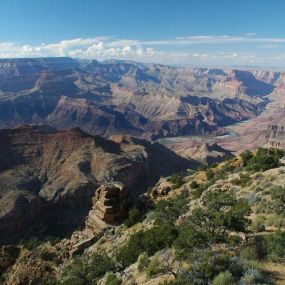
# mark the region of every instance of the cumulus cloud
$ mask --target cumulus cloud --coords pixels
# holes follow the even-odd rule
[[[197,43],[208,47],[209,51],[212,44],[221,45],[220,51],[225,47],[225,44],[247,43],[256,45],[260,45],[260,50],[274,48],[285,43],[285,38],[259,38],[253,33],[249,33],[242,36],[220,35],[207,35],[178,37],[174,39],[166,40],[142,41],[135,39],[119,39],[108,36],[89,38],[78,38],[60,41],[53,43],[44,43],[37,45],[26,44],[22,45],[16,43],[6,42],[0,43],[0,58],[30,57],[65,56],[76,58],[96,59],[103,60],[113,58],[135,60],[145,62],[150,62],[185,65],[192,64],[214,65],[243,64],[269,64],[273,65],[284,61],[284,55],[273,54],[274,56],[259,52],[256,52],[254,48],[255,53],[247,53],[235,51],[236,52],[200,52],[197,47]]]

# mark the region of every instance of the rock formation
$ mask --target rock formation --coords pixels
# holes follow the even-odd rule
[[[271,148],[280,148],[284,149],[285,147],[285,126],[283,125],[269,125],[266,133],[266,137],[268,141],[267,146]]]
[[[86,223],[86,229],[92,229],[93,233],[97,233],[101,231],[109,225],[107,224],[115,224],[121,221],[126,213],[127,193],[125,187],[120,183],[109,182],[101,185],[96,191],[95,195],[92,200],[93,202],[93,207],[88,216]]]

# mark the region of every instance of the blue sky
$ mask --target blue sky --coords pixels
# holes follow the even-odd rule
[[[179,65],[244,65],[274,66],[281,67],[285,66],[285,0],[279,0],[106,0],[0,0],[0,57],[68,56],[82,58],[96,58],[100,60],[111,58],[128,59],[146,62],[154,62]]]

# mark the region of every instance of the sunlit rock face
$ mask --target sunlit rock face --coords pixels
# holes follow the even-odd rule
[[[182,135],[205,134],[218,132],[220,128],[229,124],[256,117],[263,109],[264,105],[268,102],[267,96],[274,91],[284,88],[284,74],[279,72],[244,71],[232,69],[176,68],[153,64],[143,64],[125,61],[107,61],[101,63],[97,61],[79,61],[68,58],[44,58],[40,59],[11,59],[0,60],[0,128],[9,128],[24,124],[35,124],[44,123],[62,130],[77,127],[93,135],[97,134],[106,137],[115,134],[129,134],[154,140],[162,137]]]

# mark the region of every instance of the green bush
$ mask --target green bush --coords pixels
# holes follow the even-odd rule
[[[75,258],[71,264],[64,269],[63,274],[64,283],[62,283],[66,285],[73,284],[79,285],[83,284],[86,285],[93,284],[108,271],[113,271],[115,268],[115,263],[106,255],[102,255],[96,254],[89,259],[84,256]]]
[[[194,180],[190,183],[190,187],[193,189],[197,189],[199,186],[198,182]]]
[[[251,157],[247,162],[246,165],[246,169],[253,172],[264,171],[269,169],[274,168],[280,165],[279,161],[284,155],[284,151],[283,151],[276,149],[271,149],[259,148],[256,153],[256,154]]]
[[[203,248],[211,245],[215,243],[223,243],[232,241],[232,239],[228,232],[244,232],[248,224],[247,216],[250,214],[250,208],[244,200],[237,200],[232,193],[224,192],[208,192],[204,198],[204,207],[198,207],[194,209],[187,223],[183,224],[179,227],[179,232],[177,240],[173,243],[179,256],[183,258],[187,258],[195,248]]]
[[[144,212],[141,210],[136,206],[134,206],[129,210],[127,219],[124,220],[124,224],[128,227],[130,227],[136,224],[142,220],[144,216]]]
[[[54,253],[48,250],[48,248],[42,248],[40,251],[40,258],[46,261],[50,261],[57,262],[58,264],[59,260],[58,256]]]
[[[241,249],[240,253],[240,257],[247,260],[256,260],[258,258],[256,250],[256,248],[252,246],[247,246],[249,247],[245,247]]]
[[[194,192],[193,190],[193,198],[196,199],[200,198],[203,193],[206,189],[212,185],[212,183],[202,183],[204,184],[199,184],[197,188],[196,188]]]
[[[154,255],[157,251],[171,246],[173,242],[177,237],[177,232],[175,228],[169,224],[162,223],[159,225],[157,225],[150,229],[145,231],[140,231],[131,236],[127,244],[120,249],[117,256],[117,261],[120,262],[123,267],[126,267],[136,262],[138,257],[141,253],[146,252],[150,256]]]
[[[206,174],[207,180],[212,180],[214,178],[215,174],[211,168],[210,168],[206,170]]]
[[[277,228],[284,226],[285,226],[285,215],[272,214],[268,216],[267,217],[265,222],[266,226],[270,226],[279,227]]]
[[[179,216],[185,213],[188,209],[188,197],[183,193],[174,199],[166,200],[162,200],[158,202],[155,208],[155,217],[158,224],[165,223],[174,224]]]
[[[253,269],[249,269],[248,271],[244,273],[243,277],[241,278],[240,283],[242,285],[255,285],[259,284],[263,281],[263,277],[261,272],[259,270]]]
[[[109,274],[106,280],[105,285],[120,285],[122,284],[122,280],[115,275],[116,274],[110,273],[112,274]]]
[[[273,234],[265,236],[265,240],[267,252],[269,257],[274,259],[275,258],[285,258],[285,232],[282,232],[280,231]]]
[[[253,157],[253,153],[251,151],[247,150],[245,151],[240,155],[243,161],[244,166],[246,166],[248,162]]]
[[[149,258],[146,252],[143,252],[143,253],[139,255],[138,260],[138,264],[137,268],[139,272],[141,272],[145,270],[148,266],[149,262]]]
[[[284,214],[285,212],[285,187],[282,187],[278,186],[280,187],[276,187],[271,190],[271,193],[273,205],[273,209],[275,213],[280,214]]]
[[[241,172],[240,177],[241,178],[233,180],[233,183],[236,185],[242,186],[242,187],[246,186],[251,179],[249,175],[247,174],[242,174]]]
[[[234,280],[231,273],[228,271],[224,271],[226,272],[222,272],[217,275],[213,280],[213,285],[231,285],[235,284]]]
[[[43,243],[43,242],[36,237],[34,237],[30,238],[30,239],[23,242],[24,247],[28,249],[29,250],[33,250],[35,249]]]
[[[265,218],[262,216],[256,216],[253,220],[250,226],[251,231],[253,231],[255,233],[261,232],[265,230]]]
[[[168,181],[172,183],[173,184],[173,188],[175,189],[180,187],[185,183],[184,176],[181,174],[174,174],[168,178]]]
[[[149,278],[151,278],[156,275],[165,272],[167,269],[162,265],[164,264],[161,264],[157,258],[158,257],[153,257],[150,262],[148,266],[146,271],[148,279]]]

